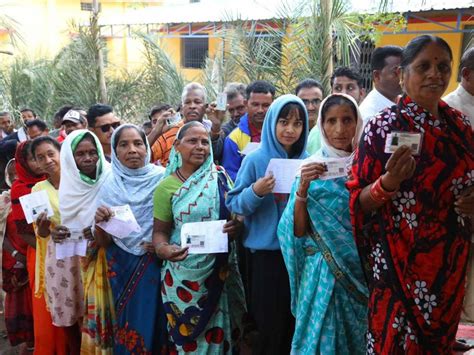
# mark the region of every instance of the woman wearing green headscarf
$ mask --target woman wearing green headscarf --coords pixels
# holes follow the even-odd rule
[[[109,165],[105,159],[100,142],[94,134],[87,130],[76,130],[68,135],[62,144],[61,155],[61,177],[59,191],[59,210],[61,217],[61,226],[57,226],[60,235],[69,236],[76,231],[89,230],[93,223],[96,201],[98,192],[106,180],[110,170]],[[80,287],[84,289],[84,300],[81,300],[83,313],[77,315],[79,320],[84,319],[80,327],[82,331],[81,349],[82,353],[111,353],[111,346],[113,342],[113,302],[109,285],[106,276],[106,262],[104,250],[91,241],[86,250],[86,257],[81,259],[83,268],[82,281]],[[87,242],[78,242],[84,247]],[[75,243],[67,240],[62,243]],[[74,256],[70,258],[78,258]]]

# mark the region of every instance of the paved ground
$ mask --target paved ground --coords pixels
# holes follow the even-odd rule
[[[9,343],[7,338],[4,337],[6,331],[5,330],[5,325],[4,321],[3,310],[0,315],[0,355],[14,355],[19,354],[19,350],[18,347],[12,348]]]
[[[9,343],[7,339],[3,337],[5,329],[3,314],[2,312],[0,315],[0,355],[16,355],[20,353],[18,347],[12,348]],[[474,345],[474,325],[469,325],[460,325],[458,332],[458,337],[468,340],[468,343]],[[474,349],[467,352],[461,353],[463,352],[456,352],[455,355],[474,355]],[[249,349],[244,349],[241,353],[241,355],[250,354]]]
[[[465,324],[460,324],[458,328],[457,338],[465,339],[469,345],[473,345],[474,347],[474,324],[467,323]],[[471,354],[469,355],[474,355],[474,349],[468,351],[463,353],[464,355]],[[459,352],[455,354],[463,354]]]

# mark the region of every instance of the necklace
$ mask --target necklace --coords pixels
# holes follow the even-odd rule
[[[187,179],[184,177],[180,171],[179,167],[176,171],[176,175],[183,183],[186,182]]]

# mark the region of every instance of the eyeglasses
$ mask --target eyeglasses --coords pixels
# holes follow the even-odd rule
[[[116,122],[109,124],[105,124],[101,126],[99,126],[93,127],[97,129],[100,128],[103,133],[106,133],[110,131],[110,127],[111,128],[114,130],[120,126],[120,122]]]
[[[315,106],[319,105],[322,101],[322,100],[317,98],[315,99],[310,100],[306,99],[302,99],[303,102],[305,106],[309,106],[311,104]]]

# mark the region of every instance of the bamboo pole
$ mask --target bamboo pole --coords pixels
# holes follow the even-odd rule
[[[320,0],[321,8],[322,21],[326,22],[324,27],[326,30],[326,32],[322,34],[324,37],[324,48],[322,56],[322,73],[324,77],[323,82],[325,87],[326,93],[330,93],[331,90],[330,85],[330,79],[333,72],[334,67],[333,60],[334,55],[333,50],[333,30],[331,20],[333,18],[332,14],[333,4],[333,0]]]
[[[91,32],[95,37],[97,48],[96,57],[97,63],[98,75],[100,90],[100,101],[105,104],[108,103],[107,89],[104,70],[104,65],[103,54],[102,49],[100,43],[100,30],[98,25],[99,9],[99,0],[93,0],[93,11],[91,23]]]

